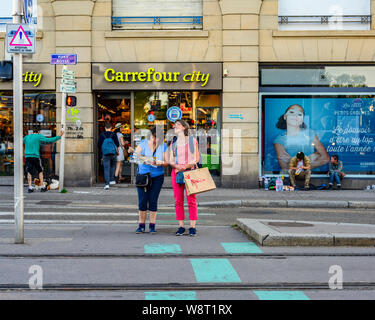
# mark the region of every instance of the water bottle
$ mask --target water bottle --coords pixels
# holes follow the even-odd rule
[[[280,181],[279,185],[280,183],[280,191],[283,191],[284,184],[283,183],[283,177],[284,176],[280,177],[279,181]]]
[[[264,184],[265,190],[269,190],[269,181],[267,177],[265,177],[264,180]]]
[[[277,192],[281,192],[283,189],[283,183],[281,177],[277,177],[276,182],[276,190]]]
[[[280,190],[280,181],[279,177],[276,178],[275,187],[276,191],[279,192]]]

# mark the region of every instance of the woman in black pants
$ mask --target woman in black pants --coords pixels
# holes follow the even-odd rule
[[[150,173],[151,179],[151,186],[146,188],[142,187],[137,187],[138,195],[139,217],[139,226],[135,233],[144,233],[148,209],[150,212],[150,217],[149,232],[155,235],[156,231],[155,227],[157,212],[157,204],[159,196],[164,180],[164,167],[168,166],[168,157],[166,152],[168,149],[162,138],[163,134],[163,129],[158,130],[154,126],[149,133],[147,139],[140,142],[135,151],[141,159],[146,159],[146,164],[138,164],[138,174],[145,174]]]

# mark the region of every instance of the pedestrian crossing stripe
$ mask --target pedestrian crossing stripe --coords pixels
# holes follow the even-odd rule
[[[303,292],[299,291],[253,291],[258,297],[261,300],[310,300]]]
[[[208,282],[212,283],[231,282],[241,282],[240,278],[228,259],[190,259],[195,275],[197,282]]]
[[[182,253],[182,251],[180,245],[176,244],[166,244],[156,243],[153,243],[149,244],[145,244],[144,247],[144,252],[147,254],[160,254],[169,253],[178,254]]]
[[[197,300],[196,293],[197,292],[191,291],[164,291],[166,292],[161,291],[159,292],[155,291],[151,291],[149,292],[145,292],[145,300]]]
[[[232,254],[254,253],[263,253],[263,252],[257,245],[252,242],[235,242],[227,243],[225,242],[221,243],[221,244],[227,253]]]

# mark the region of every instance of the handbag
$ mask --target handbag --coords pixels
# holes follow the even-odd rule
[[[143,174],[139,174],[139,172],[136,176],[136,180],[135,185],[138,187],[145,187],[143,188],[151,187],[152,182],[150,173]]]
[[[184,176],[182,171],[181,171],[177,173],[176,176],[176,182],[177,184],[181,184],[181,185],[185,184],[185,181]]]
[[[143,174],[137,173],[135,183],[136,187],[141,187],[145,188],[153,186],[152,185],[151,172],[150,172]],[[145,156],[145,152],[143,149],[141,155],[144,156]],[[153,152],[153,156],[155,156],[157,150],[156,150]]]
[[[203,168],[201,168],[189,171],[185,171],[184,173],[185,179],[185,183],[187,195],[197,194],[215,189],[217,187],[216,186],[209,171],[207,167]]]

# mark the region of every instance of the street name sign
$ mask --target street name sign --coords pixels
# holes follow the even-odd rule
[[[6,34],[7,52],[10,53],[31,54],[35,54],[35,40],[36,36],[35,29],[31,26],[27,24],[6,24]]]
[[[76,65],[77,63],[77,54],[51,54],[51,59],[50,64],[55,65]]]
[[[77,86],[73,85],[62,84],[64,83],[60,84],[60,86],[61,92],[66,93],[76,93],[76,87]]]

